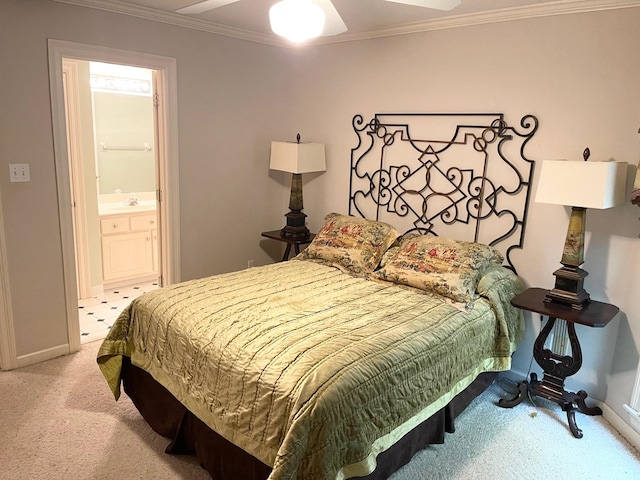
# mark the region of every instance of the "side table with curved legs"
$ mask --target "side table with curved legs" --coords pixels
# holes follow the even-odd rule
[[[516,406],[531,395],[546,398],[559,404],[566,413],[570,430],[576,438],[582,438],[583,434],[576,424],[575,415],[576,409],[588,415],[602,415],[602,410],[598,407],[590,407],[585,404],[587,394],[583,389],[575,393],[564,390],[564,383],[566,378],[578,372],[582,364],[582,352],[575,328],[576,323],[592,327],[604,327],[619,311],[618,307],[601,302],[591,301],[580,310],[573,309],[570,305],[545,301],[547,290],[539,288],[530,288],[512,299],[511,303],[518,308],[547,316],[548,320],[535,341],[533,352],[534,358],[544,371],[542,380],[538,380],[536,373],[531,373],[530,380],[519,382],[517,395],[512,400],[500,399],[499,406],[509,408]],[[572,355],[560,355],[544,347],[556,321],[565,321]]]

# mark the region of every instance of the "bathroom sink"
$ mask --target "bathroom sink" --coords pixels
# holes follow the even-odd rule
[[[149,211],[155,211],[156,207],[155,202],[141,202],[136,205],[108,204],[99,204],[99,214],[102,215],[118,214],[129,213],[144,212]]]

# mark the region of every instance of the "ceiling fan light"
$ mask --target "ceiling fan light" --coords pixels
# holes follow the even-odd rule
[[[293,42],[299,42],[320,36],[324,28],[325,18],[325,13],[320,7],[312,3],[311,0],[282,0],[271,7],[269,13],[271,27],[273,32],[278,35],[284,37]]]

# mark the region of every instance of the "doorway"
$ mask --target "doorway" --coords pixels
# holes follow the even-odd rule
[[[123,308],[138,295],[162,285],[162,277],[159,245],[162,240],[158,230],[157,173],[160,164],[157,152],[157,105],[154,81],[156,71],[131,66],[63,58],[65,106],[74,235],[81,343],[103,339]]]
[[[70,165],[72,205],[78,287],[78,298],[82,300],[104,294],[104,289],[142,281],[161,280],[158,243],[162,240],[158,233],[156,193],[158,189],[156,174],[159,160],[156,147],[154,71],[137,67],[64,58],[63,63],[67,133]]]
[[[49,62],[55,158],[61,234],[69,352],[77,351],[81,348],[78,308],[78,297],[87,295],[86,266],[79,263],[89,263],[89,249],[86,242],[75,242],[74,225],[81,231],[86,211],[78,216],[78,191],[92,182],[76,181],[84,178],[82,173],[75,172],[72,160],[75,131],[72,123],[67,124],[67,112],[70,106],[65,103],[65,66],[74,61],[96,62],[136,67],[153,71],[152,80],[156,87],[153,103],[156,114],[156,135],[151,146],[142,145],[143,150],[151,149],[155,151],[156,188],[151,198],[137,198],[137,192],[121,192],[131,201],[155,203],[157,211],[157,264],[154,268],[162,273],[162,283],[166,285],[179,281],[179,258],[178,201],[176,64],[175,59],[49,39]],[[138,220],[136,228],[143,228],[142,220]],[[84,198],[90,198],[85,191]],[[93,188],[98,189],[98,181]]]

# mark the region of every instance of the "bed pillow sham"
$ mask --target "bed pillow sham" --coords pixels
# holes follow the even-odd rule
[[[386,257],[380,270],[375,273],[378,278],[438,294],[454,301],[469,304],[474,297],[479,280],[490,267],[503,264],[503,256],[499,251],[489,245],[430,236],[408,235],[403,237],[395,254]]]
[[[399,232],[392,226],[386,223],[334,213],[325,216],[325,223],[308,247],[298,256],[299,259],[316,260],[341,268],[358,275],[367,275],[374,271],[378,266],[383,255],[388,248],[399,237]]]

